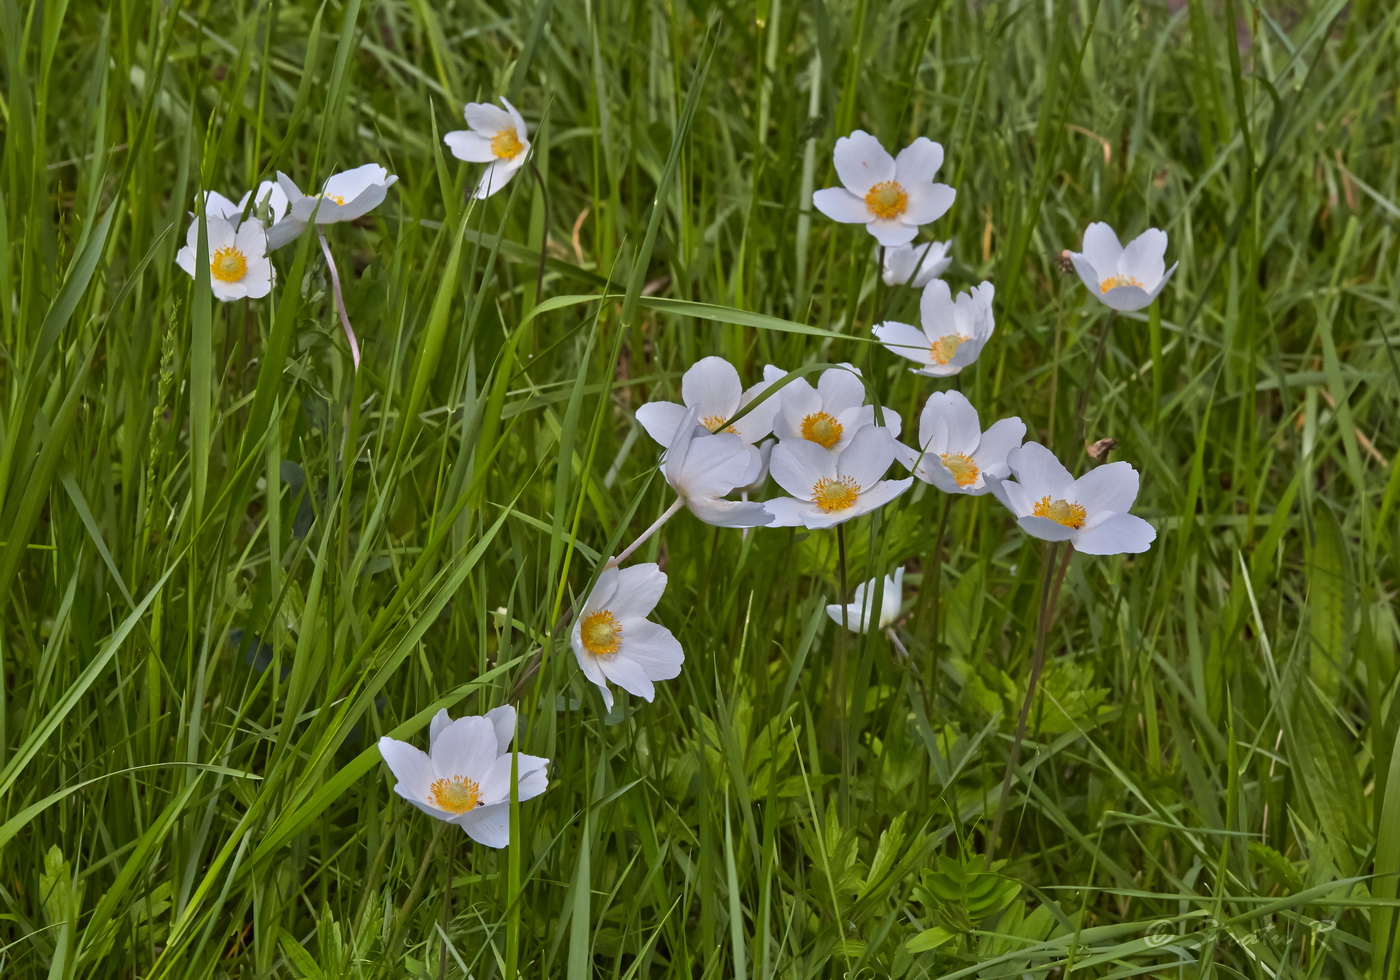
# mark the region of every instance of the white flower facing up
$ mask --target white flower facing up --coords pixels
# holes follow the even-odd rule
[[[765,505],[774,517],[772,527],[803,526],[813,529],[827,528],[872,511],[899,496],[912,484],[912,478],[888,482],[882,478],[895,458],[895,439],[889,428],[867,425],[857,430],[842,453],[833,454],[806,440],[781,441],[772,453],[771,474],[778,484],[793,496],[770,499]]]
[[[1139,491],[1139,474],[1129,463],[1120,461],[1097,467],[1075,480],[1048,448],[1030,441],[1009,454],[1008,462],[1015,481],[988,478],[992,493],[1016,515],[1020,527],[1032,536],[1050,541],[1068,541],[1077,551],[1097,555],[1145,552],[1156,537],[1155,528],[1145,520],[1128,513]]]
[[[771,432],[774,418],[780,406],[779,397],[775,394],[732,424],[725,424],[769,387],[767,380],[744,391],[737,371],[728,361],[716,356],[708,356],[695,363],[682,377],[682,404],[658,401],[646,404],[637,410],[636,417],[653,440],[667,448],[673,442],[678,428],[690,409],[697,410],[699,424],[711,432],[722,431],[739,436],[744,443],[753,446]]]
[[[991,490],[986,478],[1004,479],[1009,476],[1008,454],[1021,445],[1027,428],[1020,418],[1014,417],[999,420],[983,433],[976,408],[960,392],[948,391],[930,395],[921,413],[919,427],[919,450],[909,450],[904,460],[916,477],[946,492],[981,496]]]
[[[923,137],[918,138],[895,157],[891,157],[876,138],[859,130],[836,141],[833,160],[842,186],[817,190],[813,196],[813,205],[826,216],[838,222],[863,224],[882,246],[908,245],[916,235],[919,226],[936,220],[948,211],[955,198],[954,188],[933,181],[945,155],[941,145]]]
[[[975,361],[995,329],[992,307],[994,288],[990,282],[985,282],[954,299],[946,281],[934,280],[925,287],[920,300],[921,327],[890,321],[875,325],[872,330],[877,339],[891,351],[920,365],[913,373],[933,377],[953,376]]]
[[[580,666],[587,679],[598,686],[606,706],[610,711],[615,700],[608,682],[650,702],[655,698],[654,681],[671,679],[679,675],[684,658],[680,644],[668,629],[647,619],[662,596],[668,578],[654,562],[620,568],[608,568],[601,573],[574,623],[571,642]]]
[[[747,527],[767,525],[773,519],[762,503],[722,499],[736,490],[754,483],[761,474],[763,459],[761,452],[744,442],[740,435],[729,433],[711,433],[699,423],[699,408],[689,408],[677,426],[662,463],[663,476],[679,496],[678,505],[682,503],[697,517],[709,524],[728,527]]]
[[[521,753],[513,756],[509,747],[516,729],[516,710],[507,704],[483,715],[451,719],[443,709],[431,721],[428,753],[407,743],[383,736],[378,742],[380,752],[396,778],[395,792],[425,813],[460,827],[473,840],[496,849],[509,845],[509,811],[513,764],[516,772],[517,798],[520,802],[540,795],[547,787],[547,759]]]
[[[850,604],[828,604],[825,611],[833,621],[855,632],[866,633],[872,628],[883,630],[895,623],[902,611],[902,586],[905,569],[901,566],[890,576],[885,576],[882,591],[879,579],[872,579],[856,587]],[[878,618],[872,623],[877,592],[881,593]]]
[[[903,245],[885,249],[882,267],[882,278],[886,285],[922,288],[945,272],[951,263],[950,251],[951,241],[941,242],[934,241],[921,245]]]
[[[1089,224],[1084,234],[1082,252],[1070,254],[1070,259],[1079,275],[1092,294],[1110,308],[1120,311],[1136,311],[1150,305],[1178,267],[1165,268],[1165,253],[1168,241],[1165,232],[1155,228],[1150,228],[1124,247],[1111,227],[1103,222]]]
[[[278,185],[289,201],[289,213],[268,231],[270,246],[275,249],[295,239],[311,222],[320,225],[357,220],[384,201],[388,188],[397,181],[397,177],[388,173],[384,167],[376,164],[367,164],[335,174],[328,178],[319,193],[304,194],[291,179],[281,172],[277,174]]]
[[[866,390],[858,369],[846,364],[822,372],[815,387],[803,378],[794,378],[776,395],[781,404],[773,421],[773,431],[781,442],[804,440],[832,453],[844,451],[857,429],[875,422],[875,408],[865,403]],[[897,439],[903,422],[896,411],[884,407],[882,415],[886,426]],[[770,365],[765,370],[765,381],[771,384],[786,373]]]
[[[214,297],[225,302],[246,298],[259,298],[269,294],[274,278],[274,273],[268,255],[267,235],[261,223],[251,219],[238,225],[211,211],[206,217],[207,241],[210,283]],[[189,228],[186,245],[177,252],[175,262],[194,278],[198,247],[199,222],[195,221]]]
[[[525,123],[520,113],[503,97],[504,109],[489,103],[470,103],[464,107],[464,117],[470,129],[446,133],[443,140],[453,155],[464,161],[488,164],[479,181],[473,196],[480,198],[488,197],[505,187],[514,175],[527,161],[531,145]]]

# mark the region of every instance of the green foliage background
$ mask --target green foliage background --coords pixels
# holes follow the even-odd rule
[[[7,977],[486,977],[1399,976],[1400,770],[1395,707],[1400,174],[1395,114],[1400,8],[1374,0],[1297,3],[782,2],[358,0],[314,4],[0,1],[4,85],[0,233],[0,973]],[[1071,561],[1048,639],[1048,667],[998,842],[987,839],[1028,671],[1046,554],[989,498],[950,501],[923,485],[847,534],[847,584],[909,563],[908,662],[881,636],[846,639],[823,616],[843,577],[833,534],[709,529],[683,513],[639,553],[671,575],[658,616],[686,646],[683,676],[606,716],[556,627],[600,564],[670,502],[631,412],[648,398],[675,398],[684,367],[710,353],[758,371],[853,361],[909,427],[932,383],[868,341],[879,306],[912,319],[917,297],[878,285],[869,236],[809,211],[810,190],[830,184],[833,140],[859,125],[895,148],[922,134],[942,141],[957,205],[927,233],[955,239],[954,288],[995,281],[997,336],[957,383],[989,419],[1015,413],[1078,469],[1074,408],[1105,313],[1056,262],[1090,221],[1167,229],[1180,270],[1156,306],[1113,322],[1087,425],[1143,473],[1138,509],[1159,531],[1147,555]],[[280,282],[270,300],[220,305],[173,264],[197,189],[236,194],[280,169],[306,186],[370,159],[401,177],[383,207],[330,233],[367,360],[353,374],[312,238],[276,254]],[[397,799],[373,743],[383,733],[424,744],[433,712],[477,713],[510,699],[520,705],[520,748],[552,758],[550,791],[516,810],[513,848],[492,853]],[[525,174],[485,204],[464,203],[477,169],[443,155],[464,103],[506,94],[530,119],[545,196]]]

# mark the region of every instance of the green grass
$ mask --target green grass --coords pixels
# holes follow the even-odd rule
[[[0,1],[4,80],[0,266],[0,971],[6,977],[996,977],[1399,977],[1400,753],[1396,751],[1400,160],[1395,70],[1400,8],[1373,0],[1275,4],[788,2],[729,4],[389,0],[173,5]],[[632,411],[650,398],[674,398],[689,363],[719,353],[756,381],[760,369],[854,361],[909,427],[935,388],[868,341],[881,287],[869,236],[810,211],[810,190],[833,183],[832,143],[858,126],[895,148],[922,134],[943,142],[957,205],[922,237],[955,238],[954,289],[995,281],[998,333],[958,384],[988,419],[1015,414],[1080,470],[1073,412],[1104,312],[1055,261],[1091,221],[1167,229],[1179,271],[1156,306],[1115,321],[1086,426],[1143,473],[1138,509],[1159,531],[1142,557],[1072,559],[1048,637],[1048,664],[994,854],[988,839],[1028,673],[1045,552],[990,498],[948,500],[923,485],[846,534],[850,584],[908,562],[914,594],[900,661],[884,637],[843,638],[821,611],[841,590],[835,534],[713,529],[682,513],[636,556],[664,562],[671,582],[657,614],[686,647],[685,672],[607,716],[557,625],[610,555],[670,503]],[[197,189],[237,194],[280,169],[306,185],[370,160],[401,178],[368,220],[330,230],[366,362],[354,374],[313,238],[275,254],[280,282],[269,300],[218,304],[173,264]],[[373,743],[382,733],[424,744],[433,712],[480,713],[510,698],[520,707],[520,749],[552,759],[549,792],[518,807],[513,847],[489,852],[398,799]],[[548,201],[525,175],[485,204],[464,205],[478,169],[444,154],[464,102],[506,95],[526,113]],[[892,316],[914,317],[914,293],[891,297]],[[542,238],[550,255],[541,296],[535,286]]]

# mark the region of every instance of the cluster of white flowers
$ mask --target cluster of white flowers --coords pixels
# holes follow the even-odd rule
[[[654,401],[637,410],[636,420],[659,447],[659,470],[676,497],[660,518],[631,545],[606,562],[573,616],[571,644],[584,677],[598,687],[605,708],[614,709],[614,686],[650,702],[657,682],[678,677],[685,659],[681,644],[669,629],[651,619],[668,579],[657,563],[623,564],[638,546],[682,508],[714,527],[828,529],[896,501],[917,479],[949,494],[995,496],[1028,534],[1098,556],[1145,551],[1156,536],[1152,525],[1129,513],[1138,491],[1138,474],[1126,461],[1099,466],[1075,479],[1047,448],[1026,438],[1020,417],[1001,418],[984,429],[976,407],[958,391],[932,391],[920,411],[916,441],[901,442],[902,420],[850,363],[814,372],[765,366],[761,380],[746,386],[734,364],[710,355],[683,372],[679,402]],[[858,131],[836,141],[833,161],[841,186],[816,191],[811,203],[836,222],[864,225],[877,242],[878,274],[887,286],[920,288],[919,326],[892,321],[874,324],[874,338],[928,379],[952,377],[975,362],[994,333],[993,285],[985,281],[956,296],[940,277],[950,269],[950,242],[913,243],[921,227],[942,217],[955,202],[954,188],[934,181],[945,155],[942,146],[922,136],[893,157],[869,133]],[[430,724],[428,753],[387,737],[378,743],[402,797],[426,813],[457,825],[476,841],[498,848],[509,843],[509,801],[530,799],[546,790],[548,759],[512,752],[516,712],[508,706],[454,721],[442,710]],[[329,262],[323,226],[358,219],[382,202],[396,178],[375,164],[332,175],[317,193],[305,194],[283,173],[235,202],[208,192],[176,262],[194,277],[200,224],[206,227],[210,285],[219,300],[266,296],[276,279],[268,254],[315,224]],[[1114,310],[1138,310],[1152,302],[1175,270],[1165,268],[1166,235],[1153,228],[1123,248],[1109,226],[1095,222],[1085,231],[1083,252],[1068,256],[1093,295]],[[520,113],[503,98],[502,106],[472,102],[463,110],[469,129],[447,133],[443,141],[458,159],[486,164],[473,193],[478,200],[499,192],[530,159],[529,132]],[[859,585],[850,603],[826,606],[831,619],[855,631],[892,630],[902,611],[904,569]],[[332,262],[338,309],[359,363]],[[771,480],[783,491],[759,499]],[[909,475],[891,477],[896,465]]]

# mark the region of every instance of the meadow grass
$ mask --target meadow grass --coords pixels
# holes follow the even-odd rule
[[[383,0],[217,4],[0,0],[5,73],[0,221],[0,974],[8,977],[997,977],[1399,977],[1400,773],[1396,608],[1400,173],[1396,109],[1400,8],[1386,3],[868,2],[649,3]],[[860,126],[894,149],[922,134],[943,142],[957,204],[922,237],[954,238],[953,288],[994,281],[997,334],[956,383],[988,420],[1013,413],[1079,471],[1075,407],[1106,312],[1057,261],[1090,221],[1167,230],[1180,269],[1156,305],[1114,320],[1083,428],[1142,471],[1138,510],[1159,532],[1145,555],[1071,560],[1052,616],[1044,675],[996,841],[989,838],[1030,664],[1047,553],[990,497],[949,499],[926,485],[846,528],[844,570],[834,532],[714,529],[683,513],[638,552],[671,576],[657,615],[683,642],[686,669],[649,704],[623,694],[611,715],[577,669],[563,623],[602,565],[671,502],[634,409],[678,394],[679,376],[699,356],[727,356],[752,383],[766,363],[793,370],[851,361],[910,428],[935,381],[911,375],[869,336],[879,314],[913,320],[918,295],[879,284],[871,237],[810,210],[811,190],[833,184],[833,141]],[[368,219],[329,230],[366,360],[354,373],[313,236],[275,254],[279,282],[269,299],[220,304],[173,264],[198,189],[237,194],[281,169],[304,187],[369,160],[400,177]],[[551,758],[549,791],[513,810],[511,848],[485,849],[398,799],[374,743],[384,733],[425,746],[432,713],[476,714],[509,700],[520,708],[519,749]],[[477,171],[443,149],[465,102],[503,95],[530,119],[537,168],[488,201],[466,202]],[[883,634],[843,634],[822,611],[843,589],[904,562],[910,567],[904,660]]]

